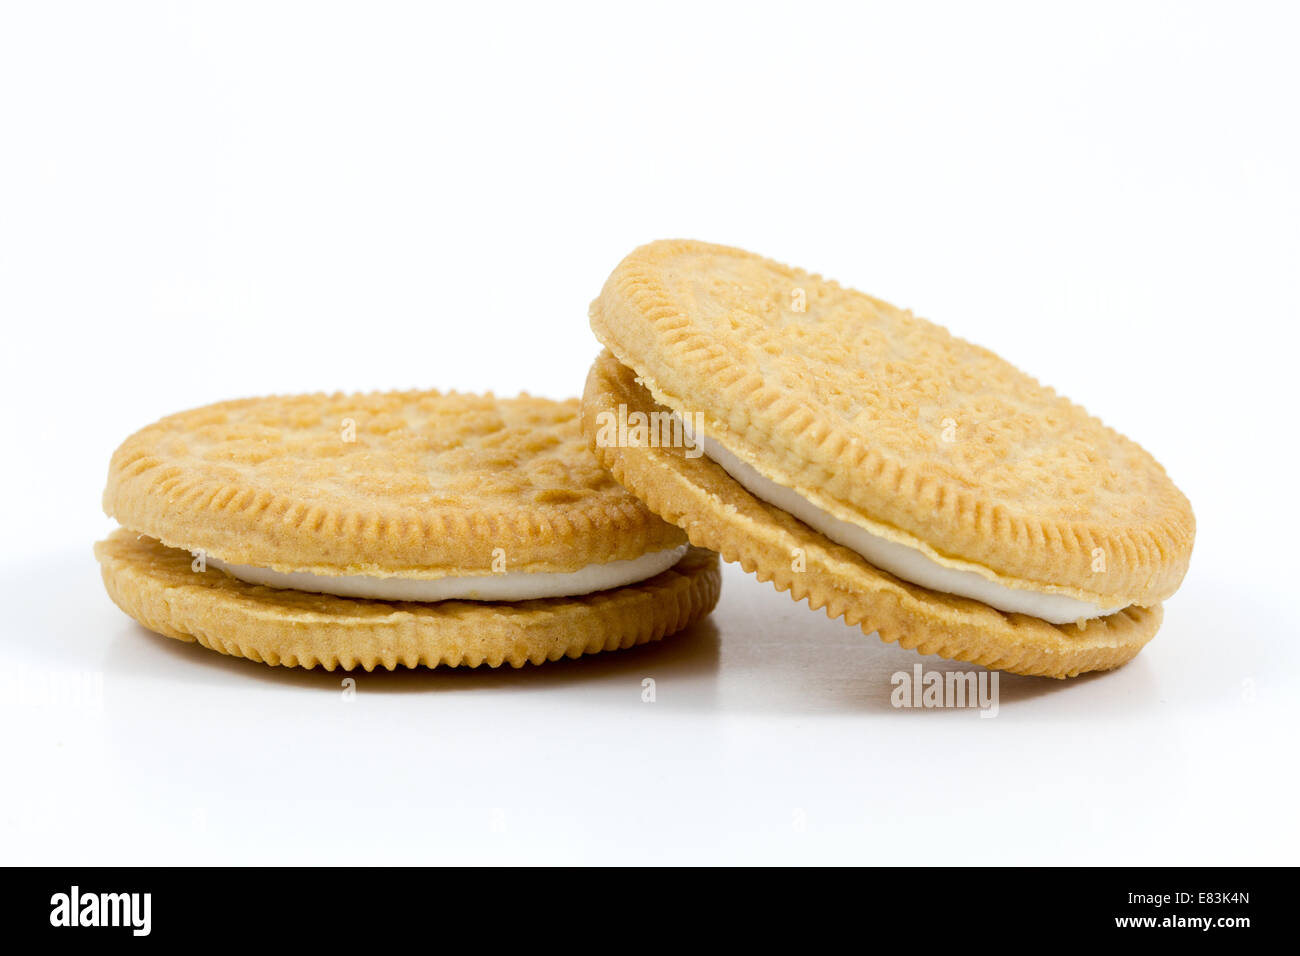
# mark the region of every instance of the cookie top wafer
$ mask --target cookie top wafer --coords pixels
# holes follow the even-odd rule
[[[592,564],[625,560],[686,544],[682,532],[660,520],[610,478],[587,448],[578,425],[578,401],[408,391],[357,395],[323,394],[259,398],[224,402],[170,416],[135,433],[113,454],[103,501],[105,511],[125,527],[174,547],[203,552],[218,560],[282,572],[422,578],[491,573],[504,558],[512,572],[574,572]]]
[[[1006,587],[1039,590],[1109,607],[1152,606],[1175,591],[1188,567],[1195,525],[1189,503],[1149,453],[991,352],[955,337],[939,326],[833,281],[732,248],[692,241],[659,241],[635,250],[614,270],[589,313],[595,334],[664,407],[698,420],[705,436],[768,479],[794,491],[830,515],[921,553],[940,565],[974,573]]]

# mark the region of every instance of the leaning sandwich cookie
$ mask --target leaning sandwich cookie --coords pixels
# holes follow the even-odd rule
[[[888,304],[819,277],[736,249],[690,241],[663,241],[639,248],[619,264],[591,309],[591,326],[606,349],[590,372],[583,402],[583,427],[603,463],[651,510],[684,529],[693,543],[716,551],[796,598],[905,647],[1014,672],[1062,677],[1120,665],[1136,654],[1160,626],[1161,604],[1182,583],[1195,533],[1191,506],[1150,454],[995,355]]]
[[[579,434],[579,402],[425,392],[307,395],[228,401],[168,417],[130,436],[111,458],[104,509],[123,526],[94,548],[109,595],[125,612],[158,633],[268,664],[311,667],[519,666],[652,642],[693,624],[716,605],[720,584],[716,556],[690,546],[680,530],[654,516],[603,471]]]

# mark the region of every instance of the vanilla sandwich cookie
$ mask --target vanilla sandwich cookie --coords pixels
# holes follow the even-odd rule
[[[654,516],[601,468],[579,433],[579,402],[415,391],[358,395],[305,395],[224,402],[171,416],[132,435],[113,455],[103,508],[123,526],[95,547],[107,591],[121,608],[152,631],[274,665],[335,668],[539,663],[658,640],[704,617],[716,603],[720,585],[716,555],[691,547],[680,530]]]
[[[592,368],[583,402],[584,429],[603,463],[652,511],[685,529],[693,544],[717,551],[797,598],[909,648],[1016,672],[1060,677],[1117,666],[1134,656],[1159,626],[1162,601],[1179,587],[1190,559],[1195,523],[1189,503],[1149,453],[993,354],[908,313],[827,280],[735,249],[689,241],[664,241],[637,249],[617,267],[591,309],[591,326],[607,350]]]

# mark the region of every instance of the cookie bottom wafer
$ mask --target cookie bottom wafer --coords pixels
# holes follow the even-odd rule
[[[694,545],[714,551],[809,606],[905,648],[1014,673],[1062,678],[1117,667],[1134,657],[1155,634],[1162,619],[1162,607],[1131,607],[1085,624],[1056,625],[1025,615],[1005,613],[978,602],[918,587],[895,578],[786,513],[754,497],[720,467],[704,457],[689,458],[684,447],[600,447],[594,451],[614,477],[659,516],[683,528]],[[628,413],[664,411],[635,379],[635,373],[605,351],[589,373],[583,401],[583,426],[590,440],[595,441],[598,414],[624,407]]]
[[[116,605],[151,631],[227,654],[279,666],[362,668],[489,666],[535,664],[653,642],[690,626],[713,610],[721,590],[717,555],[693,547],[674,567],[646,581],[579,597],[496,603],[453,601],[424,604],[361,600],[250,585],[217,570],[194,571],[190,554],[120,529],[94,547],[105,585]]]

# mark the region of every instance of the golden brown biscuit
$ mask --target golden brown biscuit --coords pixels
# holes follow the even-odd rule
[[[709,613],[720,588],[715,556],[688,549],[684,533],[653,515],[612,479],[586,448],[578,423],[579,402],[420,392],[287,396],[219,403],[169,417],[132,435],[112,457],[104,506],[125,527],[95,548],[109,593],[125,611],[158,632],[268,663],[349,668],[540,661],[655,640]]]
[[[579,401],[415,392],[278,396],[222,402],[169,416],[133,434],[112,455],[103,509],[123,525],[177,547],[240,564],[327,575],[364,574],[422,578],[493,570],[494,551],[505,551],[512,572],[566,572],[597,562],[620,560],[683,543],[682,533],[653,516],[610,478],[587,451],[578,427]]]
[[[969,571],[1011,588],[1043,589],[1107,607],[1155,604],[1172,594],[1185,575],[1195,532],[1190,505],[1150,454],[991,352],[952,336],[946,330],[857,291],[737,249],[691,241],[661,241],[639,248],[620,262],[591,308],[591,328],[615,357],[634,371],[658,404],[679,413],[702,414],[704,433],[762,474],[842,520],[920,552],[940,565]]]
[[[663,241],[637,249],[617,267],[591,309],[592,328],[610,351],[596,361],[584,398],[584,430],[616,477],[660,515],[684,528],[695,545],[715,548],[785,591],[907,646],[1018,672],[1067,676],[1124,663],[1154,634],[1161,617],[1159,603],[1180,585],[1190,559],[1195,523],[1189,503],[1147,452],[993,354],[867,295],[740,250],[689,241]],[[685,422],[690,449],[717,459],[607,437],[609,420],[636,415]]]
[[[653,642],[685,628],[706,616],[716,603],[721,588],[717,556],[694,548],[674,567],[646,581],[579,597],[510,602],[449,601],[422,603],[361,600],[250,585],[218,571],[193,572],[191,554],[120,529],[95,546],[105,585],[116,605],[152,631],[227,654],[273,665],[371,670],[375,668],[500,665],[518,667]]]

